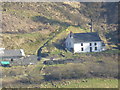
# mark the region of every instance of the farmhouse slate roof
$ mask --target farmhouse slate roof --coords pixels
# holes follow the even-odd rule
[[[90,32],[88,33],[73,33],[73,37],[74,43],[85,42],[98,41],[102,41],[99,36],[97,32]]]
[[[2,56],[3,57],[20,57],[24,56],[24,51],[23,53],[22,49],[15,49],[11,50],[4,50],[4,52]]]

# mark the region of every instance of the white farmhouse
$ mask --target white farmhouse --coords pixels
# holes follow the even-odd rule
[[[102,40],[101,40],[99,36],[96,32],[82,33],[74,33],[70,32],[70,33],[67,37],[65,41],[65,45],[67,49],[74,52],[74,53],[89,52],[100,52],[105,50],[105,45]]]

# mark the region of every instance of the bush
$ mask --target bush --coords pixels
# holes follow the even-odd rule
[[[118,78],[118,68],[117,70],[118,67],[114,65],[106,64],[102,65],[104,64],[96,64],[98,65],[94,65],[94,68],[92,65],[91,70],[94,72],[90,73],[94,76],[100,77],[104,77],[108,78],[109,77]]]
[[[52,60],[44,61],[43,64],[47,65],[60,64],[73,63],[81,63],[85,61],[81,59],[74,59],[76,60],[72,59],[68,59],[66,60],[53,60],[55,61]]]
[[[112,60],[107,61],[107,60],[103,62],[103,61],[96,62],[95,60],[95,62],[91,60],[92,61],[86,61],[85,63],[67,64],[60,66],[62,65],[58,66],[54,66],[47,68],[46,66],[45,70],[46,76],[44,77],[46,81],[47,80],[54,80],[69,79],[84,78],[99,77],[109,78],[110,77],[114,78],[118,78],[118,67],[117,62],[111,61]]]

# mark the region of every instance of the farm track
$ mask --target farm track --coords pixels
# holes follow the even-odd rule
[[[61,33],[63,29],[62,28],[58,28],[60,29],[56,32],[55,33],[51,33],[53,34],[52,37],[48,38],[48,40],[37,50],[38,52],[38,54],[41,53],[42,49],[54,38],[60,33]],[[67,25],[64,29],[64,31],[67,27]],[[39,56],[40,55],[38,55],[38,56]]]

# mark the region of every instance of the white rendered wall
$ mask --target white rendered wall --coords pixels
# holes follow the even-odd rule
[[[102,43],[100,42],[83,42],[83,46],[81,46],[81,43],[75,43],[74,46],[74,53],[86,52],[90,52],[90,48],[91,46],[92,48],[92,52],[98,52],[102,51]],[[81,49],[82,48],[85,50],[81,51]],[[95,47],[97,47],[97,50],[95,50]],[[92,43],[92,45],[90,46],[90,43]],[[94,44],[97,43],[97,45]]]
[[[22,54],[22,56],[25,56],[24,50],[22,49],[20,49],[20,50]]]

